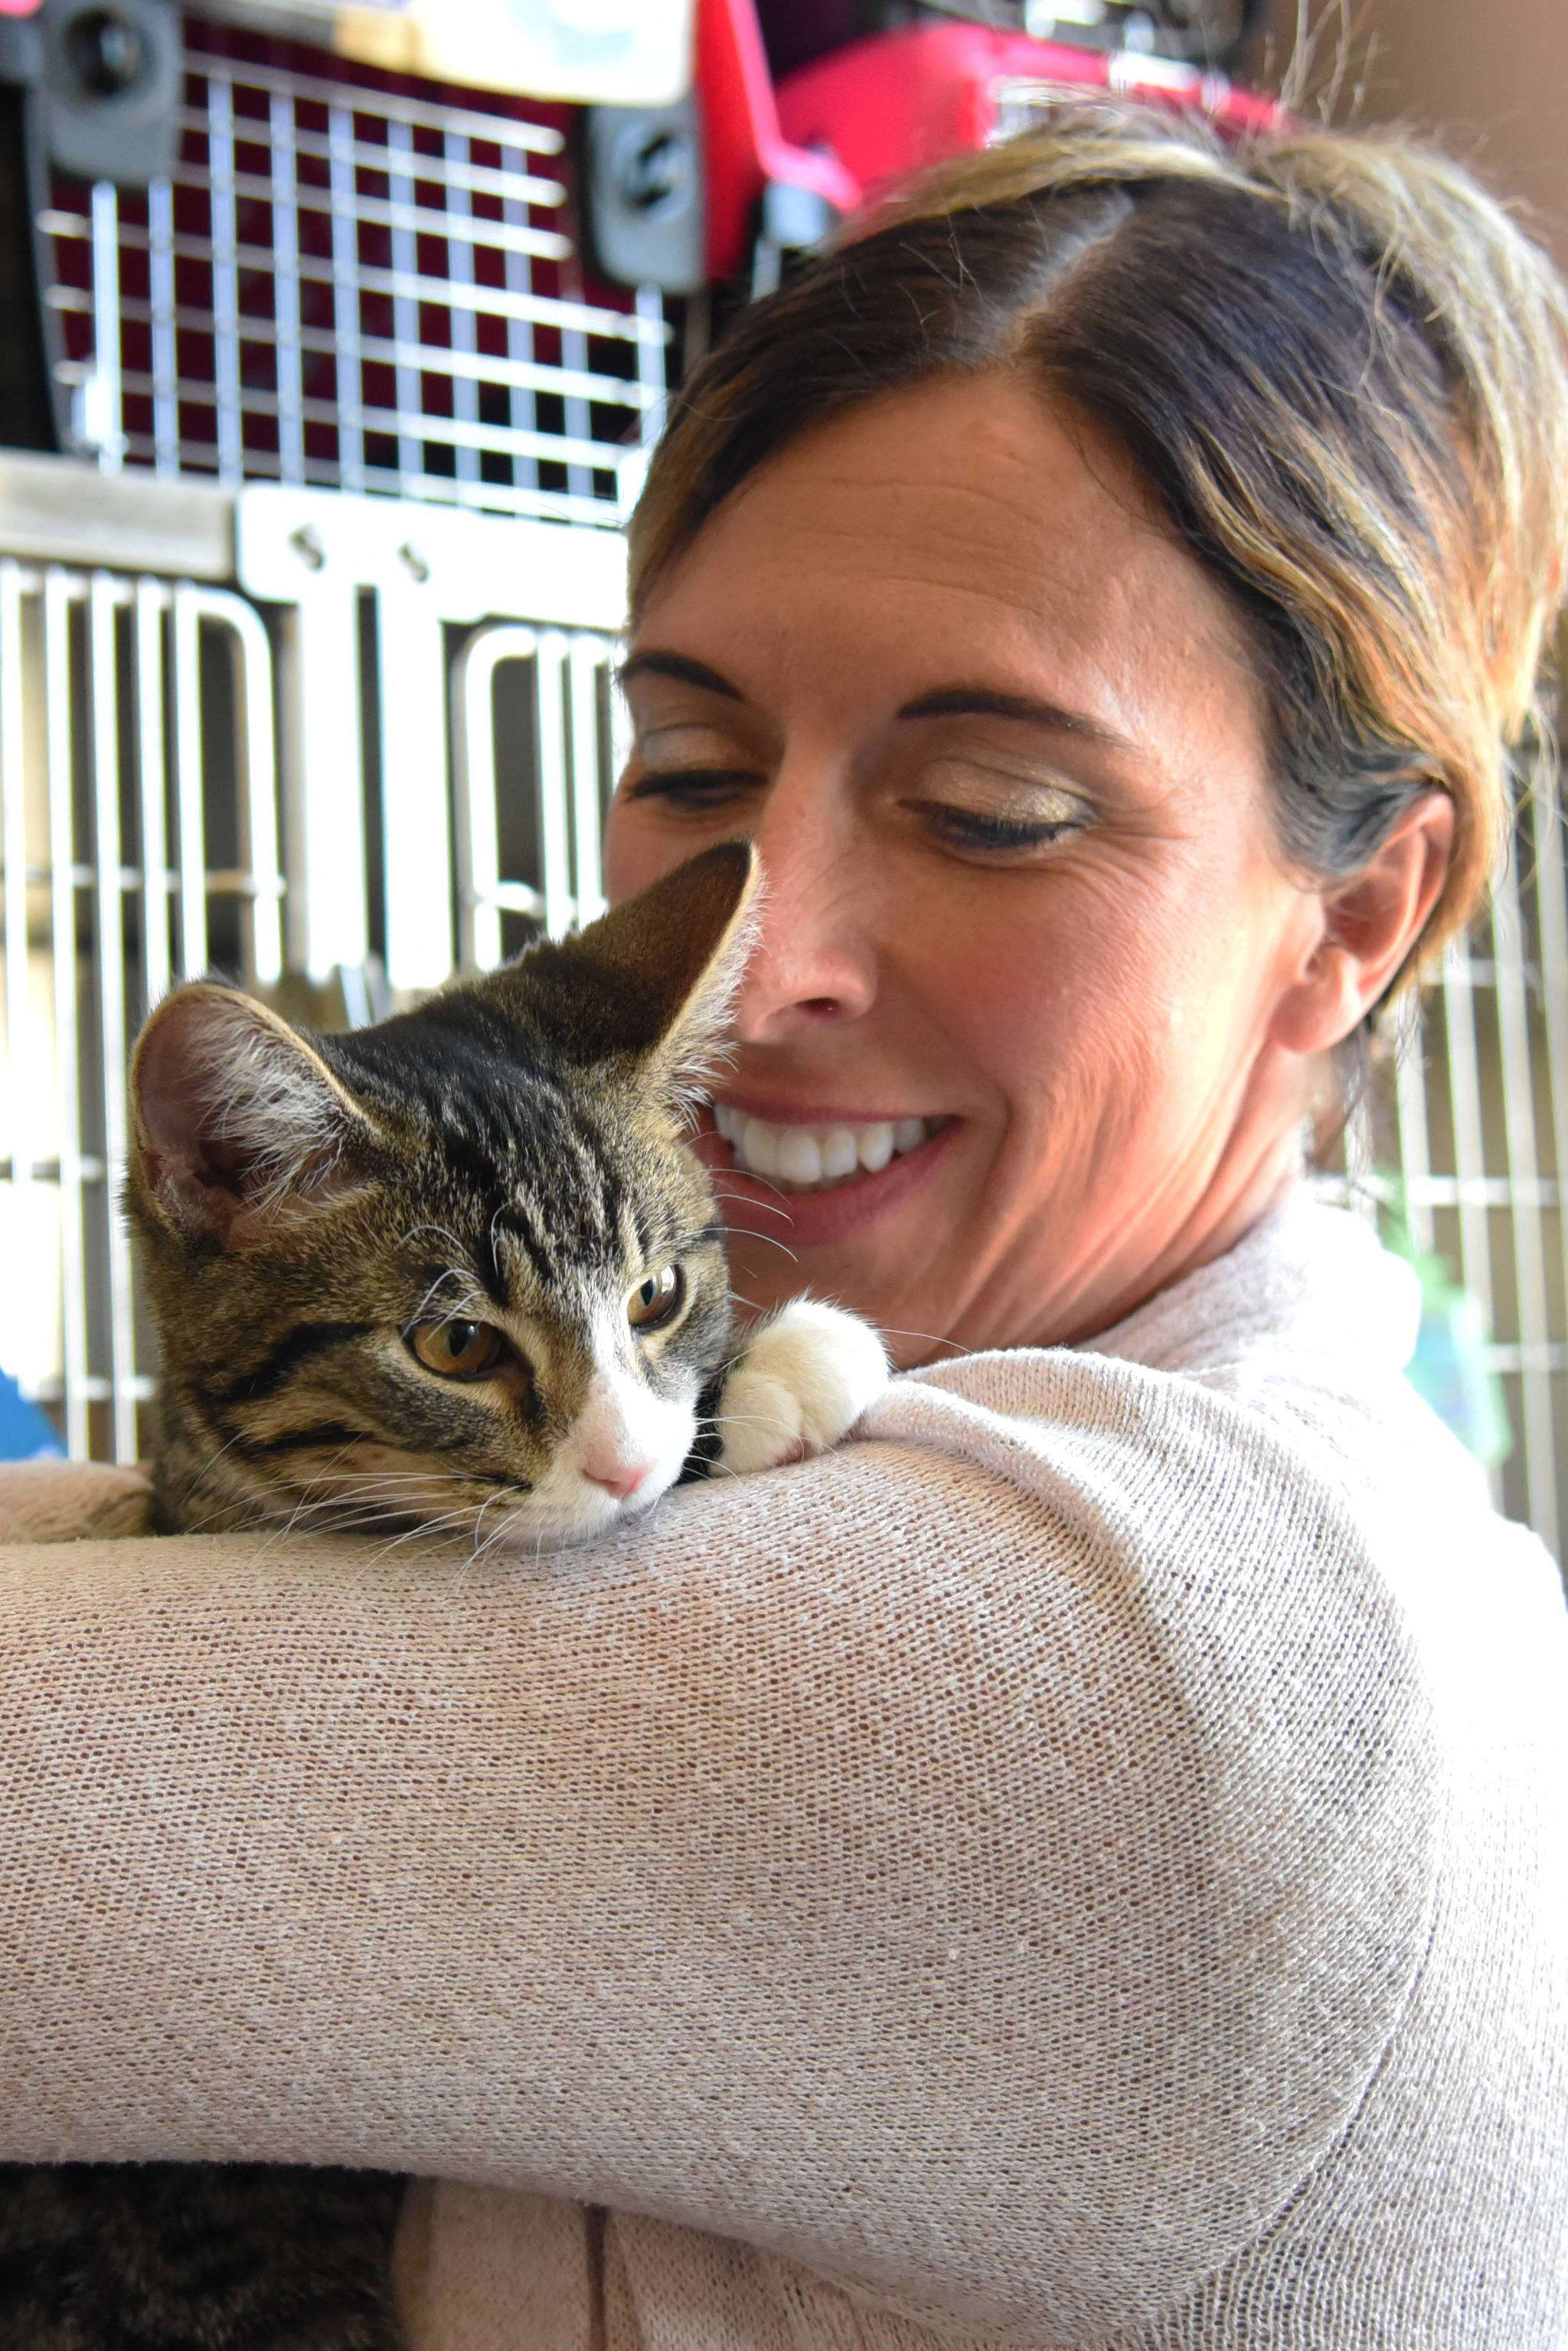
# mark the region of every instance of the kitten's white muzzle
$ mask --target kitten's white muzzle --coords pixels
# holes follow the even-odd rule
[[[680,1401],[654,1395],[637,1368],[615,1359],[616,1334],[607,1330],[596,1334],[597,1365],[575,1423],[546,1477],[507,1520],[518,1537],[545,1549],[571,1544],[605,1533],[627,1518],[642,1516],[679,1477],[695,1434],[695,1395]]]

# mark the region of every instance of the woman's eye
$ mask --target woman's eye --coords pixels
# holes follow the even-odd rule
[[[664,770],[648,769],[626,789],[626,798],[640,800],[658,799],[677,806],[699,810],[723,805],[762,780],[755,770],[723,767],[695,767]]]
[[[626,1311],[630,1326],[643,1333],[669,1322],[679,1311],[686,1296],[684,1271],[678,1265],[667,1265],[650,1276],[628,1297]]]
[[[1061,794],[1050,794],[1039,813],[1004,813],[933,799],[916,799],[904,803],[945,845],[970,852],[1000,854],[1023,852],[1046,848],[1081,830],[1088,820],[1088,811]]]
[[[632,777],[624,789],[624,798],[635,800],[658,799],[675,809],[697,813],[727,804],[764,781],[749,745],[725,727],[663,712],[643,712],[635,721]]]
[[[486,1323],[456,1319],[418,1324],[404,1333],[405,1343],[417,1360],[427,1369],[444,1377],[470,1379],[480,1377],[497,1368],[510,1352],[508,1342],[498,1329]]]

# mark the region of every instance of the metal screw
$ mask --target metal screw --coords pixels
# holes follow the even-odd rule
[[[400,559],[413,580],[418,584],[423,584],[431,577],[431,565],[413,542],[403,542],[397,551]]]
[[[327,559],[326,550],[319,532],[313,525],[307,524],[301,526],[289,535],[287,543],[310,570],[319,571],[324,568]]]
[[[677,129],[660,126],[650,131],[637,130],[621,141],[613,162],[618,194],[631,209],[644,213],[668,208],[686,193],[694,172],[691,141]]]
[[[93,97],[107,99],[123,94],[145,78],[150,65],[146,45],[140,28],[115,9],[96,6],[69,18],[64,33],[64,46],[71,66],[83,88]]]

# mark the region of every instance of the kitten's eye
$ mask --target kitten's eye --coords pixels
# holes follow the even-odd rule
[[[628,1322],[640,1332],[653,1330],[670,1321],[684,1303],[685,1293],[685,1275],[680,1266],[667,1265],[645,1280],[631,1295],[627,1302]]]
[[[508,1353],[507,1343],[499,1329],[486,1323],[458,1320],[417,1324],[404,1334],[406,1343],[418,1361],[433,1372],[446,1377],[476,1378],[495,1370]]]

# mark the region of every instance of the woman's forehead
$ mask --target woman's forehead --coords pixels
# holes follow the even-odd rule
[[[800,436],[748,479],[710,520],[654,590],[637,633],[637,646],[671,644],[712,660],[747,698],[768,699],[776,674],[811,666],[826,689],[833,671],[872,691],[916,692],[986,664],[994,682],[1089,695],[1100,723],[1115,729],[1154,702],[1238,697],[1249,725],[1257,721],[1258,683],[1244,625],[1219,588],[1162,522],[1124,454],[1094,427],[1057,411],[1014,371],[942,380],[869,401]]]

